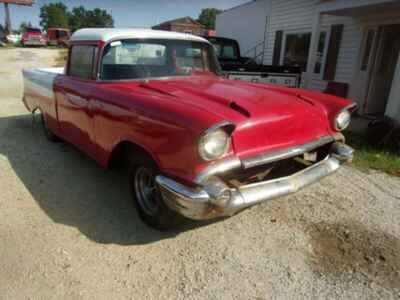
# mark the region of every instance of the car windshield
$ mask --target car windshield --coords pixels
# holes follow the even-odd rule
[[[183,76],[208,73],[219,74],[219,66],[212,47],[208,43],[176,40],[150,40],[142,39],[140,40],[120,40],[109,43],[104,50],[101,65],[101,79],[106,80],[125,80],[158,77]]]

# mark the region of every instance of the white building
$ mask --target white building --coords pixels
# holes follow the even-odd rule
[[[263,0],[259,1],[252,1],[225,11],[217,16],[216,23],[216,27],[217,35],[223,37],[230,37],[236,39],[239,43],[242,56],[250,56],[254,58],[255,56],[259,55],[258,60],[260,60],[264,49],[264,43],[267,32],[267,16],[269,15],[270,1]]]
[[[217,35],[238,39],[241,44],[242,52],[249,54],[254,53],[263,58],[263,63],[269,65],[298,65],[304,68],[304,82],[306,88],[324,90],[331,81],[347,84],[349,97],[359,103],[359,113],[381,115],[386,111],[387,115],[400,114],[400,0],[255,0],[227,11],[218,16],[216,24]],[[264,51],[254,51],[253,47],[261,44]]]

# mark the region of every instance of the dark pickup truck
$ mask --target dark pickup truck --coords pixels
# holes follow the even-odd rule
[[[224,75],[229,79],[237,80],[241,80],[258,83],[276,84],[291,87],[299,87],[301,82],[301,67],[283,66],[261,65],[251,58],[241,56],[239,44],[236,40],[222,37],[206,37],[213,45]]]

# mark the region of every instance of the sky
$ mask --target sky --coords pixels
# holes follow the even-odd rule
[[[187,16],[197,18],[202,8],[213,7],[221,9],[227,9],[250,1],[248,0],[170,0],[81,0],[80,0],[36,0],[36,4],[30,7],[10,5],[12,25],[13,29],[18,29],[21,22],[31,22],[34,26],[38,26],[40,21],[39,17],[40,11],[40,7],[45,4],[56,2],[62,2],[70,8],[81,5],[88,9],[98,8],[105,9],[112,14],[116,27],[148,27],[172,19]],[[4,8],[0,2],[0,21],[4,26]]]

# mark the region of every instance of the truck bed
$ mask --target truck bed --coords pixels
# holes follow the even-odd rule
[[[31,111],[44,104],[48,104],[54,101],[54,96],[53,85],[55,77],[59,75],[64,73],[64,68],[38,68],[34,69],[23,69],[24,95],[23,99],[25,104],[29,111]]]

